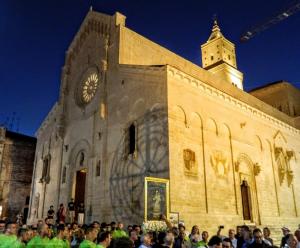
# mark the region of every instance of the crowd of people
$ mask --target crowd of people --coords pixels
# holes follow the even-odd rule
[[[229,229],[227,236],[222,235],[223,226],[219,227],[217,232],[211,238],[206,230],[201,232],[198,226],[193,226],[190,233],[186,229],[184,224],[180,223],[174,227],[164,216],[162,219],[166,224],[168,230],[159,232],[151,231],[143,231],[141,225],[129,225],[125,230],[122,222],[100,223],[95,221],[88,225],[84,224],[79,224],[75,221],[70,224],[66,223],[58,217],[57,222],[52,221],[51,216],[49,219],[49,214],[54,217],[53,207],[50,207],[46,220],[41,220],[35,225],[28,226],[26,225],[21,226],[17,223],[0,220],[0,248],[17,248],[21,247],[38,248],[58,247],[59,248],[75,247],[84,248],[165,248],[267,248],[276,247],[273,242],[269,228],[266,227],[262,230],[256,228],[252,230],[246,225],[237,227],[236,229]],[[300,248],[300,229],[297,229],[293,234],[288,227],[282,227],[283,236],[279,248]]]

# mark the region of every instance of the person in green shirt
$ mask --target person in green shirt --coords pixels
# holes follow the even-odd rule
[[[104,232],[100,233],[100,235],[98,237],[98,243],[99,243],[98,247],[101,248],[106,248],[110,245],[111,241],[111,235],[109,231]]]
[[[85,233],[86,237],[84,241],[82,242],[81,243],[79,247],[82,248],[98,248],[100,247],[93,242],[96,240],[98,234],[98,230],[92,226],[90,226],[86,229]]]
[[[28,241],[29,241],[30,237],[29,232],[27,228],[20,228],[18,231],[18,239],[13,243],[12,244],[10,247],[11,248],[25,248]]]
[[[27,245],[28,248],[45,248],[49,241],[49,229],[47,224],[39,224],[37,228],[37,231],[38,235],[31,239]]]
[[[206,248],[209,246],[207,245],[208,241],[209,235],[207,231],[203,231],[202,234],[202,240],[197,243],[197,248],[202,248],[200,247],[204,248]]]
[[[57,228],[57,236],[53,238],[47,243],[45,247],[48,248],[68,248],[69,246],[69,244],[67,240],[65,240],[68,235],[68,228],[63,224],[59,224],[59,226]]]
[[[17,239],[16,232],[17,234],[17,227],[16,223],[10,222],[8,222],[7,224],[6,222],[4,234],[1,234],[0,237],[0,248],[10,248],[12,245]]]
[[[123,230],[124,226],[122,222],[118,222],[118,224],[116,230],[113,231],[112,238],[115,239],[122,237],[127,237],[127,233]]]

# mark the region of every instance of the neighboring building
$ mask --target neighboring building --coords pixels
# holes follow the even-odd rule
[[[0,219],[6,217],[11,220],[16,220],[16,216],[21,213],[24,217],[26,219],[28,212],[32,175],[34,164],[34,157],[36,146],[36,138],[6,130],[4,127],[0,127]]]
[[[127,223],[141,223],[144,218],[144,177],[150,177],[170,179],[170,212],[177,212],[189,229],[194,223],[213,233],[219,225],[226,224],[226,228],[246,223],[258,225],[289,225],[291,229],[299,223],[300,205],[300,124],[295,116],[290,116],[253,96],[243,91],[243,74],[238,71],[234,44],[225,39],[215,21],[212,33],[207,42],[201,46],[204,69],[198,66],[143,37],[125,26],[125,16],[118,13],[112,16],[90,11],[83,22],[68,50],[62,73],[60,94],[58,100],[37,132],[36,160],[30,209],[30,223],[45,217],[50,204],[58,207],[60,203],[67,204],[72,196],[77,203],[84,202],[86,209],[86,222],[93,220],[107,221],[121,220]],[[299,98],[293,98],[294,106],[299,106]]]
[[[271,105],[275,108],[284,113],[292,117],[296,118],[300,116],[300,90],[289,83],[285,81],[281,80],[281,81],[274,82],[264,86],[253,89],[250,93],[251,94],[261,100]]]

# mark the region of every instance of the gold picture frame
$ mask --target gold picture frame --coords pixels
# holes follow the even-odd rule
[[[150,177],[145,177],[145,193],[144,218],[145,222],[150,221],[159,221],[160,219],[161,214],[165,215],[168,220],[169,216],[169,180],[167,179],[158,178]]]

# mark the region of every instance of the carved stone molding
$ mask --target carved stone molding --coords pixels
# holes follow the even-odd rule
[[[235,172],[239,172],[239,169],[240,163],[241,162],[238,161],[234,162],[234,164]]]
[[[290,161],[294,156],[295,158],[295,152],[292,150],[287,150],[281,147],[276,147],[276,145],[274,148],[274,152],[277,166],[278,170],[278,174],[280,185],[282,185],[284,181],[284,180],[286,176],[288,187],[290,187],[293,181],[294,175],[294,174],[290,167]]]
[[[261,171],[261,167],[258,163],[254,163],[253,166],[253,171],[255,176],[259,175],[259,174]]]
[[[287,174],[286,172],[287,175],[287,179],[288,187],[290,187],[293,181],[294,175],[294,174],[292,170],[287,170]]]
[[[217,89],[202,81],[198,80],[198,79],[179,70],[169,65],[168,66],[168,74],[174,78],[178,78],[184,82],[187,83],[205,93],[212,96],[217,97],[224,102],[235,106],[256,116],[262,119],[264,119],[278,127],[283,128],[297,134],[300,134],[300,131],[294,127],[267,114],[229,95]]]
[[[290,150],[286,150],[286,157],[288,161],[290,161],[292,157],[293,158],[295,155],[294,151]]]
[[[276,147],[274,148],[275,158],[279,158],[278,157],[282,152],[283,154],[283,148],[281,147]]]
[[[280,185],[282,185],[282,184],[284,180],[285,174],[285,169],[284,168],[280,168],[279,166],[278,171],[278,173]]]

